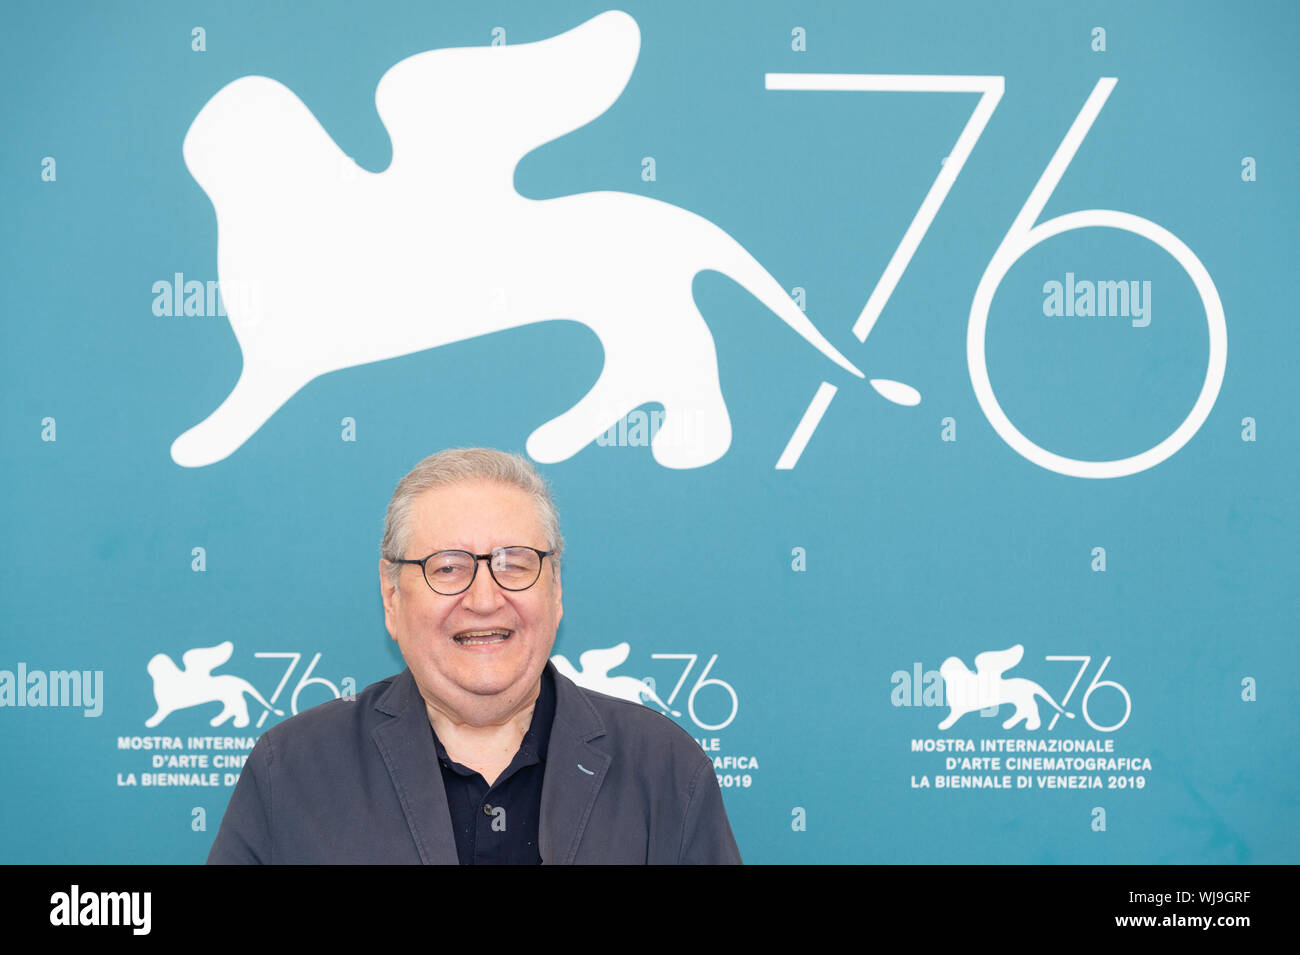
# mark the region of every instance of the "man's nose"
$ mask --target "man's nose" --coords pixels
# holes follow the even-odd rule
[[[489,613],[502,605],[505,599],[503,591],[492,577],[487,559],[477,561],[478,566],[473,580],[464,597],[464,602],[468,609],[480,613]]]

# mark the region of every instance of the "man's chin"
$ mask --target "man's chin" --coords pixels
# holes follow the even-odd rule
[[[541,671],[534,674],[515,666],[498,668],[477,667],[468,672],[459,673],[454,680],[455,687],[461,691],[476,704],[486,704],[497,701],[507,705],[538,691]]]

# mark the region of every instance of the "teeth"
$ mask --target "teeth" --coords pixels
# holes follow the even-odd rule
[[[473,631],[456,635],[454,639],[458,644],[473,646],[502,642],[509,638],[511,632],[507,630],[489,630],[485,631]]]

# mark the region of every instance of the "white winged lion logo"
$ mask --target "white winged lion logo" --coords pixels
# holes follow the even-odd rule
[[[660,699],[653,687],[644,680],[622,675],[610,676],[609,671],[623,664],[630,654],[630,643],[622,642],[612,647],[587,650],[579,656],[580,671],[562,654],[554,654],[551,659],[557,670],[578,685],[588,689],[631,702],[651,701],[665,713],[680,717],[680,712],[672,709]]]
[[[186,166],[214,205],[218,235],[217,262],[224,303],[244,361],[235,387],[215,411],[174,440],[171,455],[180,466],[206,466],[235,452],[298,390],[328,372],[388,359],[532,323],[567,319],[589,326],[604,347],[604,365],[597,380],[575,405],[531,432],[525,449],[538,462],[569,459],[638,405],[661,402],[665,426],[651,443],[656,462],[673,469],[703,466],[723,456],[731,442],[731,424],[720,386],[714,339],[693,301],[692,281],[700,271],[717,270],[740,284],[822,354],[860,379],[864,375],[823,336],[775,279],[728,233],[700,215],[649,197],[604,190],[537,200],[515,191],[514,168],[527,153],[596,119],[618,100],[632,73],[640,50],[640,31],[631,15],[611,10],[549,40],[516,45],[433,50],[399,61],[380,78],[374,102],[392,143],[391,164],[374,174],[352,162],[293,91],[269,77],[243,76],[216,92],[194,119],[182,145]],[[689,420],[690,442],[672,441],[669,436]]]
[[[149,662],[147,668],[152,678],[157,710],[146,722],[147,727],[155,727],[174,711],[213,702],[222,702],[223,708],[209,723],[215,728],[233,718],[233,725],[239,728],[248,727],[250,720],[245,694],[250,695],[264,707],[277,715],[283,715],[283,711],[275,708],[246,680],[230,674],[213,675],[211,671],[229,660],[233,652],[233,642],[227,641],[212,647],[191,649],[182,655],[183,668],[178,668],[169,655],[158,653]]]
[[[951,712],[939,725],[938,729],[947,730],[965,714],[1008,703],[1014,705],[1014,713],[1001,725],[1007,730],[1024,720],[1026,730],[1036,730],[1042,725],[1035,696],[1040,697],[1067,718],[1073,719],[1075,715],[1062,709],[1038,683],[1024,678],[1002,678],[1003,673],[1020,662],[1025,648],[1018,644],[1003,651],[987,651],[975,656],[976,671],[972,673],[958,657],[948,657],[939,669],[945,684],[945,695]]]

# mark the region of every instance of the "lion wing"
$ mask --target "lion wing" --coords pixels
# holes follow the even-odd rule
[[[976,656],[974,660],[977,674],[987,679],[1000,676],[1004,672],[1018,664],[1023,657],[1024,649],[1022,645],[1017,644],[1010,648],[1000,651],[986,651]]]

